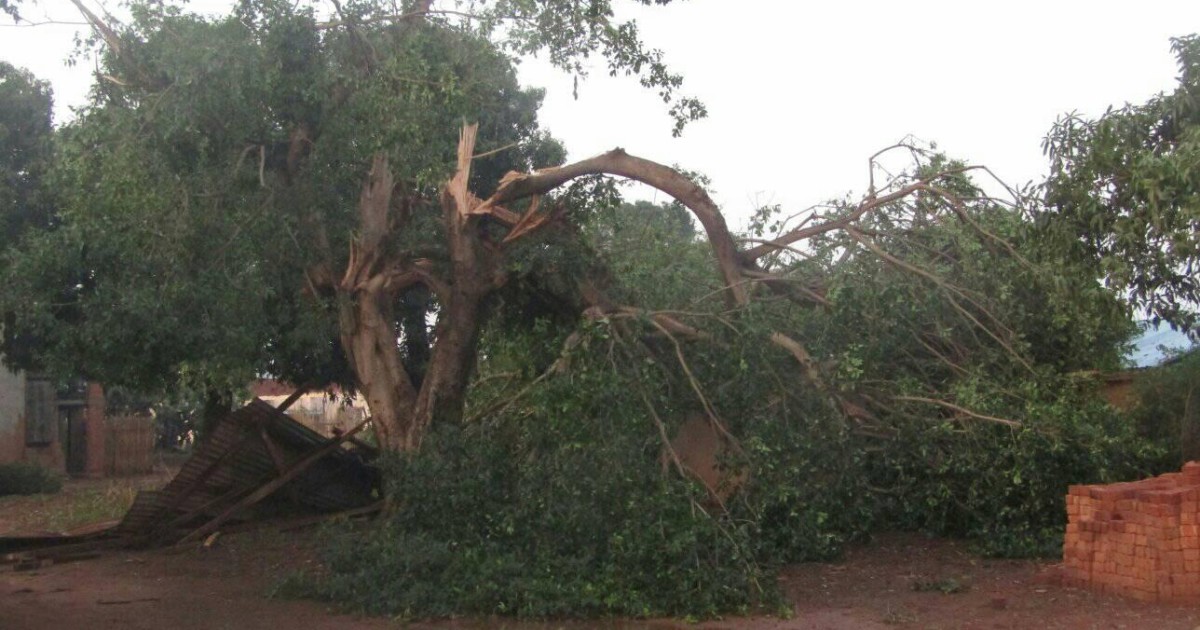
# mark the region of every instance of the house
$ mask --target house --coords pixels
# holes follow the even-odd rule
[[[304,393],[286,409],[286,414],[323,436],[330,436],[349,430],[358,424],[369,415],[365,400],[360,396],[347,397],[336,385],[324,390],[315,390]],[[293,394],[297,388],[289,384],[269,379],[260,379],[250,384],[249,388],[252,398],[258,398],[277,407]]]
[[[16,372],[0,367],[0,464],[20,462],[31,463],[74,476],[103,477],[106,469],[106,403],[102,387],[98,384],[78,380],[63,388],[47,377],[23,372]]]

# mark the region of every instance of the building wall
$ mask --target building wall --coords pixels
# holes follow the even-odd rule
[[[106,442],[107,435],[106,424],[106,400],[101,386],[96,383],[88,383],[86,390],[86,407],[84,413],[87,437],[87,460],[84,475],[88,477],[104,477],[107,459]]]
[[[16,462],[22,459],[24,448],[24,428],[23,424],[24,404],[24,379],[22,374],[14,373],[0,365],[0,463]]]
[[[65,471],[65,460],[61,446],[57,438],[57,427],[55,427],[55,438],[48,444],[40,446],[27,446],[25,440],[25,378],[23,373],[14,373],[0,366],[0,463],[28,462],[35,463],[60,472]]]
[[[1123,411],[1128,411],[1137,405],[1137,397],[1134,385],[1136,373],[1132,371],[1124,371],[1103,376],[1101,387],[1101,396],[1112,406]]]

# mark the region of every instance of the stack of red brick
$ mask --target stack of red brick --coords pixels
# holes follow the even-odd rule
[[[1189,462],[1182,471],[1136,482],[1107,485],[1071,485],[1067,498],[1068,522],[1064,544],[1065,577],[1068,584],[1159,602],[1200,602],[1200,462]]]

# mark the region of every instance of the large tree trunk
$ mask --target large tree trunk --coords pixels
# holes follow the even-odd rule
[[[474,367],[479,335],[481,296],[466,292],[454,292],[439,319],[435,334],[437,341],[416,404],[411,433],[406,448],[415,448],[419,446],[421,438],[432,422],[458,422],[462,416],[470,373]]]
[[[356,387],[365,398],[372,417],[377,439],[381,447],[390,450],[405,450],[408,444],[417,392],[402,362],[398,347],[398,333],[393,307],[400,284],[393,268],[387,264],[387,241],[391,228],[390,219],[394,182],[386,157],[377,154],[362,191],[359,203],[360,231],[352,246],[346,270],[337,286],[339,326],[342,345],[354,374]]]
[[[461,419],[465,401],[467,383],[475,361],[479,333],[482,303],[488,294],[503,282],[503,266],[498,252],[484,247],[479,234],[478,221],[482,218],[473,212],[480,203],[467,189],[477,126],[470,125],[463,128],[458,149],[458,170],[443,192],[442,205],[452,273],[452,285],[440,296],[442,307],[435,333],[436,340],[428,369],[417,400],[409,448],[417,448],[427,427],[434,421],[453,422]]]
[[[461,287],[452,287],[444,299],[435,332],[436,341],[424,376],[418,390],[402,363],[397,332],[389,295],[361,288],[354,297],[344,296],[339,314],[342,342],[356,377],[356,386],[365,397],[373,418],[379,443],[384,448],[397,451],[412,451],[418,449],[428,428],[434,421],[455,422],[461,419],[465,401],[467,383],[474,365],[480,326],[481,305],[490,287],[466,280]]]
[[[474,364],[480,325],[481,305],[489,293],[504,281],[498,252],[484,247],[479,232],[480,216],[471,212],[481,202],[467,191],[475,127],[466,128],[459,149],[459,170],[443,194],[442,204],[451,273],[449,282],[436,277],[428,266],[390,251],[388,242],[396,223],[389,217],[395,185],[385,157],[377,155],[360,197],[360,231],[354,242],[346,271],[338,286],[340,327],[343,345],[354,372],[358,389],[365,395],[381,447],[391,450],[410,451],[417,449],[433,421],[458,421],[464,408],[467,382]],[[404,367],[399,338],[400,327],[395,308],[397,297],[414,285],[423,285],[436,296],[440,309],[433,348],[422,377],[418,380]]]
[[[340,335],[344,349],[355,375],[355,386],[365,398],[372,415],[376,437],[381,447],[390,450],[407,450],[416,393],[403,367],[397,348],[397,340],[388,296],[379,290],[362,289],[353,295],[340,295],[339,315]]]

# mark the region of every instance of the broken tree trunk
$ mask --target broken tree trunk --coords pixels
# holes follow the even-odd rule
[[[397,451],[415,451],[434,418],[455,420],[461,417],[468,380],[475,361],[482,306],[488,294],[503,284],[504,276],[499,250],[484,245],[478,224],[483,214],[474,211],[481,202],[467,190],[476,126],[466,126],[460,139],[458,169],[444,191],[442,203],[446,242],[450,255],[450,278],[437,278],[427,260],[411,260],[389,250],[389,239],[396,223],[390,215],[395,183],[385,156],[376,156],[359,200],[360,231],[352,246],[347,270],[337,287],[341,341],[356,377],[356,386],[366,396],[381,447]],[[439,307],[434,346],[418,383],[402,363],[395,305],[401,293],[416,285],[422,285],[433,294]]]
[[[359,204],[360,231],[352,246],[346,270],[337,288],[339,326],[342,345],[356,378],[356,386],[366,399],[374,420],[376,436],[381,446],[394,451],[403,448],[417,394],[398,353],[393,311],[396,290],[386,260],[386,247],[391,225],[389,214],[395,185],[386,156],[375,155],[371,170],[361,192]]]
[[[849,214],[791,232],[774,241],[740,252],[718,207],[701,187],[676,169],[627,154],[621,148],[569,165],[527,173],[508,173],[490,198],[482,202],[468,190],[477,125],[464,125],[459,139],[457,171],[442,191],[442,209],[445,244],[449,259],[436,267],[445,277],[436,276],[433,263],[390,250],[393,233],[403,221],[391,216],[396,187],[385,156],[376,156],[359,200],[360,231],[354,240],[345,274],[337,287],[342,342],[360,390],[367,398],[382,448],[407,452],[417,449],[432,422],[461,420],[469,377],[474,366],[483,311],[489,295],[506,282],[504,259],[506,246],[551,223],[551,214],[538,212],[538,197],[581,176],[603,174],[635,179],[672,196],[688,208],[704,228],[722,280],[725,300],[731,308],[749,304],[754,283],[769,283],[773,277],[757,268],[755,260],[792,242],[837,229],[847,229],[867,212],[916,190],[910,187],[879,197],[872,196]],[[419,285],[431,294],[438,316],[427,364],[415,379],[401,361],[401,330],[395,310],[402,292]],[[802,343],[777,331],[770,339],[798,359],[810,384],[822,389],[825,382]],[[579,279],[585,303],[607,315],[624,316],[641,312],[636,309],[615,307],[586,279]],[[660,314],[652,316],[662,333],[701,338],[704,334]],[[483,218],[490,217],[509,229],[502,239],[484,236]],[[522,215],[502,205],[530,198],[529,209]]]
[[[414,411],[413,432],[407,447],[415,449],[428,426],[436,419],[443,421],[457,421],[462,418],[468,381],[475,362],[481,317],[481,306],[487,295],[504,283],[505,277],[499,252],[484,247],[477,225],[482,216],[475,210],[481,203],[467,188],[478,125],[468,125],[463,128],[459,142],[457,171],[442,195],[443,215],[451,260],[452,280],[443,301],[443,313],[439,316],[435,333],[436,341]]]

